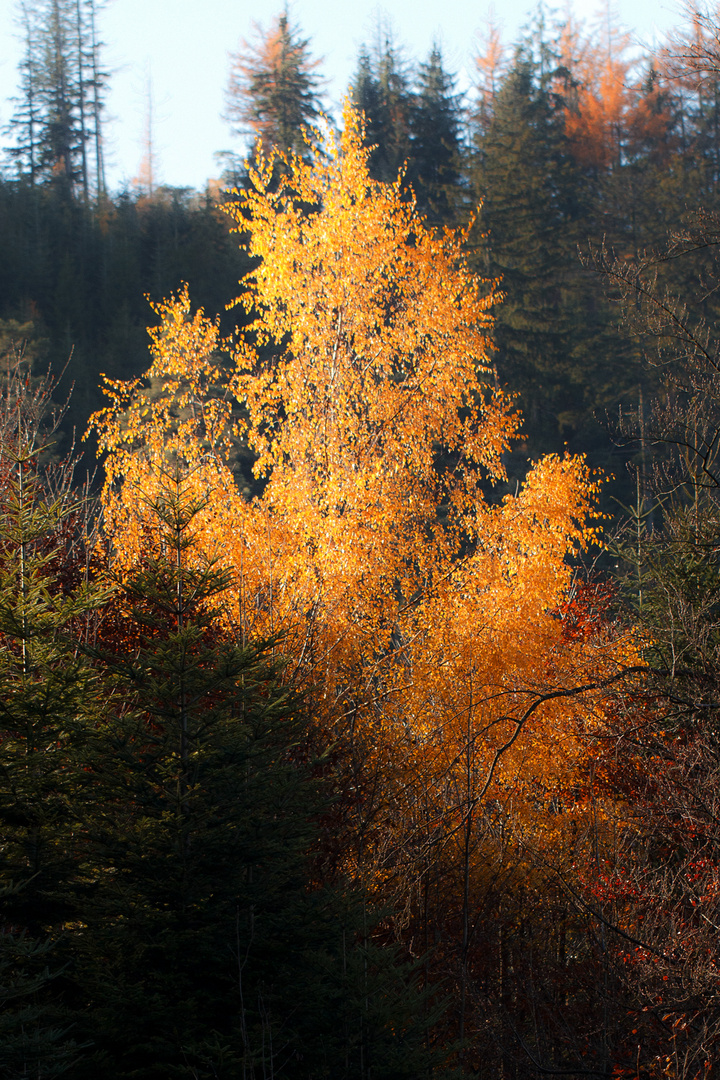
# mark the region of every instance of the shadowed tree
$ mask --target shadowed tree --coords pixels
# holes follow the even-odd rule
[[[87,202],[93,189],[98,197],[105,191],[102,134],[103,95],[108,75],[102,70],[97,29],[98,0],[21,0],[19,22],[23,39],[23,54],[19,65],[20,93],[8,132],[14,141],[6,150],[20,172],[33,186],[39,179],[50,183],[66,194],[80,194]]]
[[[413,184],[420,212],[426,215],[431,223],[446,223],[452,220],[459,195],[461,172],[461,115],[460,96],[454,93],[455,79],[444,68],[441,50],[436,44],[432,49],[427,60],[419,66],[416,82],[417,86],[412,109],[410,126],[411,142],[408,177]]]
[[[372,148],[370,159],[370,173],[374,179],[392,183],[411,155],[411,141],[410,128],[413,100],[408,66],[389,28],[380,22],[376,31],[376,41],[372,50],[362,49],[358,62],[358,69],[351,83],[351,98],[355,107],[364,114],[366,127],[366,145]]]

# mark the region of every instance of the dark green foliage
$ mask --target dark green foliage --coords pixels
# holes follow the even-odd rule
[[[352,101],[366,115],[366,145],[373,147],[370,162],[371,175],[380,181],[394,183],[402,171],[404,184],[412,187],[421,213],[427,216],[431,224],[452,224],[466,206],[462,207],[462,113],[459,96],[454,91],[454,77],[445,70],[440,49],[434,45],[427,60],[414,71],[403,58],[401,51],[388,31],[379,24],[376,45],[372,51],[362,50],[351,86]]]
[[[458,216],[462,163],[461,111],[459,95],[454,92],[454,78],[445,70],[440,49],[434,45],[426,62],[419,65],[410,124],[411,145],[408,167],[408,179],[413,185],[420,211],[434,224],[450,223]]]
[[[123,591],[124,612],[119,617],[114,651],[102,650],[102,663],[114,686],[113,707],[90,749],[93,782],[92,845],[98,876],[86,913],[88,933],[80,943],[80,985],[92,1001],[83,1019],[97,1047],[89,1067],[110,1076],[164,1076],[182,1066],[190,1049],[216,1037],[238,1041],[238,1021],[248,1029],[247,1042],[240,1047],[241,1057],[251,1063],[256,1053],[255,1027],[264,1032],[262,1008],[268,1008],[274,1026],[273,995],[296,916],[302,921],[303,868],[308,839],[308,798],[313,798],[307,781],[293,761],[299,735],[297,704],[287,700],[264,649],[239,647],[216,630],[214,604],[229,582],[214,566],[198,560],[193,549],[192,523],[200,507],[179,486],[155,506],[159,544]],[[255,962],[245,971],[250,953]]]
[[[413,103],[409,73],[399,48],[388,31],[378,25],[376,45],[372,51],[363,50],[359,56],[358,69],[351,85],[352,100],[356,107],[364,113],[366,121],[366,143],[374,148],[370,160],[371,175],[377,180],[394,183],[411,155],[410,143],[411,139],[410,128]]]
[[[4,882],[28,880],[19,896],[9,893],[4,907],[22,906],[21,925],[34,933],[63,919],[64,903],[59,886],[65,880],[74,854],[65,846],[74,825],[69,807],[73,796],[75,754],[87,737],[88,703],[92,701],[95,677],[73,641],[79,626],[99,600],[68,564],[65,525],[76,511],[64,490],[56,498],[47,498],[39,489],[30,450],[25,446],[11,462],[4,486],[0,579],[0,629],[3,645],[0,655],[0,678],[3,688],[0,716],[3,736],[0,748],[0,820],[6,828],[3,849]]]
[[[6,926],[0,935],[0,1075],[6,1080],[17,1080],[29,1076],[50,1080],[65,1074],[78,1060],[84,1050],[70,1035],[70,1026],[65,1015],[51,1003],[52,981],[62,972],[56,967],[51,970],[54,957],[51,939],[40,941],[33,940],[23,931],[13,931]],[[21,891],[16,887],[8,887],[2,891],[1,900]]]
[[[80,783],[82,750],[97,714],[97,677],[81,651],[93,614],[105,596],[87,580],[87,546],[76,529],[85,509],[69,488],[70,472],[60,464],[47,466],[43,422],[51,388],[46,383],[31,387],[28,373],[16,364],[4,378],[0,398],[0,804],[0,1074],[5,1077],[35,1076],[48,1078],[60,1075],[77,1056],[78,1046],[59,995],[61,966],[57,944],[64,924],[76,916],[75,894],[83,875],[76,797]]]
[[[478,140],[472,176],[477,196],[483,200],[478,229],[483,233],[474,252],[475,266],[489,278],[498,278],[505,298],[496,310],[494,341],[499,382],[518,394],[518,404],[524,417],[524,440],[510,465],[513,476],[522,477],[528,459],[566,447],[573,452],[588,452],[591,462],[609,473],[624,472],[622,461],[614,460],[606,416],[636,392],[641,370],[638,353],[616,330],[611,312],[593,275],[582,266],[577,255],[595,229],[594,190],[573,157],[564,132],[563,104],[542,72],[551,66],[547,58],[541,64],[520,50],[496,97],[494,114],[484,134]]]
[[[521,407],[532,432],[533,442],[544,435],[548,442],[573,422],[563,424],[562,409],[556,400],[559,384],[566,384],[569,355],[567,333],[570,328],[563,306],[562,273],[574,269],[567,232],[575,233],[578,176],[570,177],[571,166],[563,145],[563,128],[546,90],[538,84],[533,62],[520,54],[498,95],[493,120],[479,147],[475,184],[483,203],[480,226],[487,235],[483,268],[489,277],[500,277],[505,300],[498,309],[495,336],[499,380],[521,394]]]

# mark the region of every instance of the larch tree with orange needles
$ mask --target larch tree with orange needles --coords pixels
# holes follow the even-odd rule
[[[465,979],[474,890],[479,876],[478,823],[490,804],[509,803],[531,831],[582,753],[580,697],[583,656],[564,636],[556,612],[573,578],[569,558],[593,540],[595,483],[582,458],[547,457],[533,466],[518,493],[490,502],[485,492],[504,477],[503,456],[520,424],[511,399],[496,387],[487,352],[493,292],[467,270],[461,233],[432,234],[399,185],[371,181],[361,119],[347,106],[343,134],[306,160],[258,153],[249,188],[229,208],[255,262],[240,302],[254,322],[239,346],[224,400],[206,392],[222,380],[216,359],[217,326],[191,310],[186,292],[160,306],[149,378],[165,388],[152,402],[140,384],[111,385],[111,406],[96,418],[110,478],[104,495],[116,547],[128,566],[149,542],[146,507],[169,457],[205,498],[196,525],[200,544],[231,571],[223,617],[243,639],[281,635],[288,678],[305,690],[314,738],[332,747],[343,798],[338,848],[345,871],[392,899],[408,899],[427,870],[427,852],[438,832],[459,894],[444,901],[462,913],[461,979]],[[249,502],[239,493],[227,463],[231,398],[244,417],[233,431],[250,445],[264,489]],[[617,649],[593,652],[593,681],[617,670]]]
[[[649,146],[661,147],[670,123],[670,118],[656,73],[639,72],[628,55],[632,38],[608,19],[603,41],[598,42],[595,35],[583,33],[571,18],[563,29],[560,44],[561,71],[566,72],[565,99],[565,130],[573,153],[581,166],[602,173],[616,168]]]
[[[474,109],[474,119],[477,130],[481,135],[487,132],[493,114],[496,96],[508,65],[507,47],[503,44],[501,31],[491,11],[485,21],[484,25],[478,33],[478,40],[474,56],[475,72],[475,85],[476,95]]]
[[[264,31],[256,24],[256,43],[242,42],[239,50],[231,56],[231,66],[226,95],[226,118],[236,133],[259,139],[266,153],[276,146],[282,151],[303,150],[303,128],[312,125],[319,118],[320,80],[315,71],[320,61],[311,59],[308,41],[301,38],[285,12],[276,18],[268,31]]]

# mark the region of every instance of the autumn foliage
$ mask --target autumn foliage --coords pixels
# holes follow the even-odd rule
[[[499,688],[513,671],[511,686],[543,683],[535,658],[557,634],[556,609],[571,578],[567,557],[592,539],[593,482],[580,458],[548,458],[535,465],[521,491],[498,502],[487,499],[488,484],[503,480],[503,455],[520,424],[510,397],[494,387],[487,352],[492,292],[466,270],[460,234],[431,235],[397,185],[376,184],[369,179],[360,120],[347,110],[344,135],[307,164],[293,158],[289,176],[275,189],[272,158],[261,158],[250,189],[230,208],[257,264],[238,302],[254,317],[253,337],[236,346],[232,374],[217,362],[218,327],[191,309],[187,292],[156,307],[162,324],[151,332],[154,363],[144,384],[109,384],[113,404],[95,419],[107,457],[106,505],[118,548],[124,558],[139,557],[143,542],[143,495],[157,482],[158,466],[172,459],[188,470],[206,500],[203,542],[226,560],[235,577],[227,616],[247,635],[283,634],[295,678],[315,687],[327,717],[343,709],[410,725],[420,734],[437,726],[439,700],[448,699],[441,711],[455,716],[470,684]],[[238,492],[226,463],[231,438],[245,439],[256,457],[255,473],[266,482],[262,495],[248,502]],[[243,416],[231,425],[230,397]]]
[[[151,331],[153,362],[145,381],[108,383],[110,406],[94,418],[108,467],[104,503],[118,565],[130,572],[154,541],[150,507],[173,469],[199,498],[195,535],[205,556],[219,559],[229,576],[221,618],[243,640],[272,638],[286,659],[286,678],[307,695],[313,742],[332,753],[340,803],[330,844],[336,866],[406,912],[406,925],[427,936],[432,904],[426,887],[440,873],[452,936],[439,955],[463,988],[454,1032],[466,1035],[474,1006],[465,993],[474,956],[468,930],[487,900],[489,856],[483,845],[509,813],[525,844],[560,851],[562,838],[586,813],[581,803],[566,800],[567,817],[547,817],[572,782],[583,754],[589,714],[581,690],[591,692],[629,659],[615,641],[596,641],[588,668],[587,643],[565,632],[561,610],[573,577],[571,559],[596,538],[595,483],[582,458],[549,456],[534,464],[517,493],[495,494],[505,478],[503,457],[521,424],[511,396],[497,388],[488,353],[493,287],[468,272],[461,233],[431,233],[400,186],[371,181],[361,119],[347,108],[343,134],[305,161],[294,156],[279,170],[259,149],[248,187],[229,208],[254,264],[238,301],[251,328],[238,343],[221,342],[217,325],[192,309],[187,290],[155,307],[161,324]],[[261,493],[245,499],[230,470],[230,450],[239,440],[252,451]]]
[[[616,168],[624,161],[632,160],[649,145],[662,152],[664,139],[670,125],[670,118],[663,97],[663,84],[654,70],[651,76],[635,72],[629,56],[631,37],[610,24],[601,43],[593,35],[585,34],[570,19],[563,31],[560,43],[562,68],[566,82],[565,130],[573,155],[582,166],[602,172]]]

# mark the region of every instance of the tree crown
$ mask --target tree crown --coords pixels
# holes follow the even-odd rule
[[[311,59],[308,40],[301,38],[290,22],[287,12],[282,12],[266,32],[256,25],[256,44],[242,41],[240,50],[231,56],[231,69],[226,95],[226,116],[235,132],[242,135],[252,134],[260,143],[266,153],[275,145],[282,151],[303,152],[303,128],[309,128],[320,116],[320,78],[314,73],[320,61]]]

